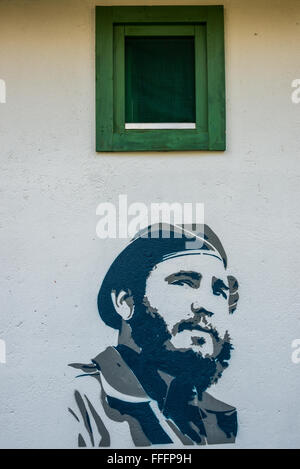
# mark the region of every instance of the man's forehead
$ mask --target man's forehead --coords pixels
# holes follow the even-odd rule
[[[222,259],[214,252],[199,250],[193,251],[186,251],[175,253],[165,258],[153,268],[152,273],[161,274],[161,275],[183,271],[192,271],[200,273],[201,275],[208,274],[223,276],[225,272],[225,270]]]

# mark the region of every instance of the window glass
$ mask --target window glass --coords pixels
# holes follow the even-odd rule
[[[130,123],[192,123],[196,122],[195,109],[195,54],[194,37],[184,36],[166,36],[162,37],[154,36],[125,37],[125,122]]]

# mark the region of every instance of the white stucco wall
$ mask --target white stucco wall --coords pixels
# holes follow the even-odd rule
[[[300,293],[298,282],[300,271],[300,229],[299,206],[300,163],[300,106],[291,102],[291,82],[300,76],[300,0],[225,0],[227,115],[228,150],[223,153],[198,152],[102,154],[95,153],[94,34],[94,4],[105,4],[91,0],[0,0],[0,79],[6,80],[7,104],[0,104],[1,186],[1,304],[0,337],[7,344],[7,363],[0,366],[0,447],[75,447],[76,439],[71,420],[66,410],[71,403],[74,384],[67,364],[76,361],[87,361],[115,339],[114,332],[106,329],[98,319],[96,299],[100,283],[108,267],[126,241],[114,240],[102,241],[96,237],[96,207],[101,202],[117,202],[119,194],[128,194],[128,202],[200,202],[205,204],[205,220],[219,235],[229,256],[229,266],[239,279],[241,300],[232,327],[235,349],[230,367],[215,391],[215,396],[235,405],[239,411],[239,430],[236,447],[300,447],[299,395],[300,367],[291,361],[291,342],[300,336]],[[220,4],[208,0],[189,2],[106,2],[106,4]]]

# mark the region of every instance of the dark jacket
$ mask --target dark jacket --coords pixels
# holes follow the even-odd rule
[[[75,407],[69,410],[78,423],[82,426],[78,433],[78,443],[80,447],[90,446],[109,447],[111,443],[111,437],[110,422],[127,422],[134,445],[141,447],[157,444],[183,446],[181,445],[234,443],[237,431],[237,414],[236,409],[216,399],[204,391],[201,400],[197,400],[192,407],[195,412],[199,413],[201,425],[197,426],[187,420],[186,424],[192,426],[197,438],[191,438],[171,419],[166,417],[159,408],[156,401],[149,397],[133,372],[125,362],[119,352],[113,347],[108,347],[105,351],[99,354],[90,365],[75,364],[69,365],[84,372],[79,377],[84,388],[83,377],[92,377],[100,386],[100,392],[94,402],[85,392],[75,391]],[[180,405],[180,395],[177,403]]]

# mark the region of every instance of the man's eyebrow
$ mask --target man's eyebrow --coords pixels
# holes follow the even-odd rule
[[[225,288],[227,291],[229,288],[225,283],[222,278],[220,278],[213,276],[212,279],[212,285],[215,286],[215,285],[221,287]]]
[[[180,271],[169,275],[164,279],[169,283],[171,283],[177,280],[179,281],[186,280],[190,281],[190,282],[194,288],[199,288],[202,276],[200,273],[193,271],[186,271],[180,270]]]

